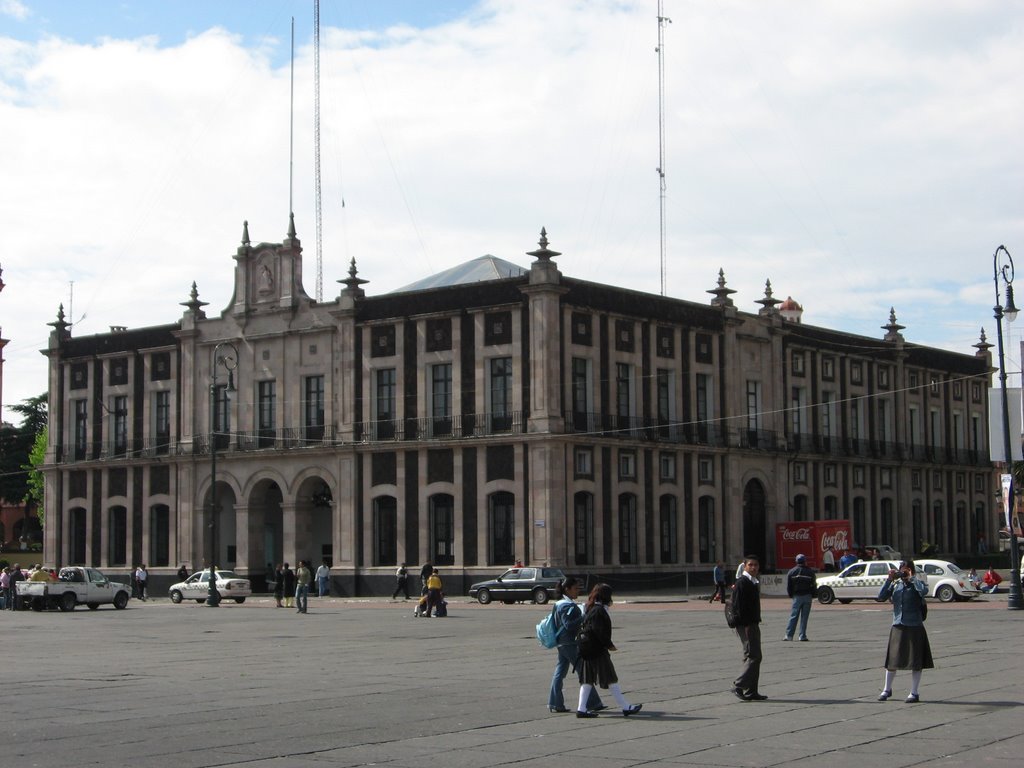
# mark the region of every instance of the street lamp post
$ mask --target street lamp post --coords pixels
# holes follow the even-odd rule
[[[1009,252],[1002,244],[996,249],[993,258],[993,266],[995,289],[995,298],[994,315],[996,322],[998,352],[1002,398],[1002,416],[1004,439],[1004,456],[1007,474],[1012,474],[1012,461],[1010,423],[1007,390],[1007,374],[1005,366],[1002,321],[1004,314],[1009,322],[1016,317],[1018,311],[1014,303],[1012,285],[1014,274],[1013,262]],[[1015,531],[1014,518],[1014,490],[1011,483],[1010,492],[1007,496],[1007,515],[1009,531],[1011,566],[1010,570],[1011,578],[1008,608],[1012,610],[1024,609],[1019,569],[1020,565],[1018,543]],[[1006,285],[1006,298],[1005,307],[1000,304],[1000,279]]]
[[[220,595],[217,589],[216,568],[216,531],[218,508],[217,479],[217,431],[219,410],[217,402],[218,378],[218,366],[222,366],[227,373],[228,381],[226,392],[234,391],[233,372],[237,366],[238,354],[236,347],[230,342],[220,342],[214,349],[211,370],[210,397],[210,443],[211,465],[211,510],[208,541],[208,564],[210,572],[209,576],[207,606],[219,607]],[[225,397],[223,407],[227,409],[227,398]]]

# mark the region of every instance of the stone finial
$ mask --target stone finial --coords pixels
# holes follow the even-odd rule
[[[55,329],[56,336],[59,338],[66,338],[70,336],[68,330],[71,326],[66,320],[62,302],[59,306],[56,320],[47,324]]]
[[[179,303],[184,306],[194,315],[198,318],[205,318],[205,313],[202,308],[209,303],[200,301],[197,288],[197,283],[193,281],[191,288],[189,301]]]
[[[541,248],[527,253],[527,255],[533,256],[540,262],[549,262],[553,258],[562,254],[548,249],[548,242],[546,228],[542,227],[538,244]]]
[[[296,237],[296,233],[294,217],[294,213],[290,211],[289,218],[289,224],[288,228],[287,235],[290,240],[294,240]]]
[[[762,305],[762,309],[758,311],[760,315],[777,314],[776,305],[781,304],[782,301],[773,297],[770,279],[766,281],[764,298],[760,299],[755,302]]]
[[[731,294],[736,293],[736,291],[726,287],[726,282],[724,276],[724,270],[720,267],[716,288],[705,291],[715,296],[711,301],[712,306],[730,307],[734,306],[734,302],[730,297]]]
[[[352,257],[347,278],[336,281],[346,286],[343,292],[350,295],[361,297],[366,295],[360,286],[370,281],[357,277],[356,258]]]
[[[884,341],[897,342],[905,341],[903,335],[898,332],[905,328],[905,326],[898,324],[894,309],[892,306],[890,309],[889,322],[880,328],[887,331],[884,337]]]
[[[244,246],[248,246],[251,244],[249,232],[248,227],[248,222],[246,219],[243,223],[242,244]]]
[[[987,355],[989,350],[994,346],[987,342],[986,334],[984,328],[981,328],[980,332],[979,341],[972,346],[978,350],[975,356],[983,357]]]

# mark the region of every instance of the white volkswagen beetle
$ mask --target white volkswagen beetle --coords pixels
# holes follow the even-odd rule
[[[169,590],[170,600],[176,604],[188,599],[193,599],[201,603],[207,600],[209,592],[209,568],[192,574],[187,580],[172,585]],[[240,604],[244,602],[246,598],[252,594],[250,581],[236,575],[233,571],[217,570],[216,587],[222,599],[231,599]]]

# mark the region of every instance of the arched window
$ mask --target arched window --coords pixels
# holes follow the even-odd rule
[[[795,522],[801,522],[808,521],[808,497],[804,494],[795,495],[793,502],[793,518]]]
[[[594,530],[593,495],[588,492],[577,492],[574,497],[574,551],[576,565],[594,565]]]
[[[511,564],[515,561],[514,538],[514,495],[508,492],[493,493],[489,498],[489,552],[491,565],[506,565]]]
[[[70,510],[69,518],[70,526],[69,556],[72,564],[81,565],[86,565],[87,509],[76,507]]]
[[[169,565],[170,520],[170,511],[168,505],[162,504],[156,504],[151,507],[150,514],[150,550],[148,562],[151,566],[160,567],[165,567]]]
[[[436,565],[453,565],[455,561],[454,552],[454,498],[447,494],[437,494],[430,497],[429,502],[429,520],[431,540],[431,551],[432,563]]]
[[[667,494],[660,498],[660,521],[661,562],[673,564],[679,562],[678,540],[677,500],[675,496]]]
[[[699,556],[700,562],[708,563],[715,561],[715,503],[714,498],[707,496],[701,496],[698,502],[698,528]]]
[[[637,508],[636,495],[629,493],[620,494],[619,501],[619,560],[621,564],[634,564],[638,563],[637,532]]]
[[[853,514],[852,518],[853,542],[859,545],[863,545],[867,541],[866,534],[866,500],[862,497],[856,497],[853,501]]]
[[[127,509],[123,506],[113,506],[108,509],[108,566],[122,566],[127,565]]]
[[[378,566],[395,565],[397,561],[397,504],[395,498],[390,496],[378,496],[373,501],[373,564]]]
[[[893,511],[893,501],[889,498],[883,498],[880,503],[880,527],[879,536],[883,539],[882,543],[887,543],[898,548],[898,543],[896,537],[895,523]]]

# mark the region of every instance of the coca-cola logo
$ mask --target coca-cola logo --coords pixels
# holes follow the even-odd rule
[[[828,533],[823,533],[821,541],[821,551],[831,548],[835,550],[846,550],[850,548],[848,541],[848,531],[844,529]]]
[[[784,528],[782,532],[782,539],[785,541],[810,541],[810,528],[805,527],[796,529]]]

